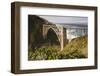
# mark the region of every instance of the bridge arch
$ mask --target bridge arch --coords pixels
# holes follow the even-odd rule
[[[55,32],[60,42],[60,36],[59,38],[60,32],[56,25],[43,25],[43,37],[46,38],[48,30],[51,29]]]
[[[44,24],[43,27],[43,38],[46,39],[47,35],[49,29],[52,29],[55,33],[56,34],[60,44],[61,48],[61,50],[63,50],[66,40],[65,36],[66,38],[66,32],[63,31],[66,31],[63,26],[59,28],[54,24],[55,25],[51,24],[53,25]]]
[[[59,44],[60,46],[60,43],[59,38],[57,34],[53,28],[49,28],[46,35],[47,36],[46,39],[52,42],[49,43],[53,44],[57,44],[58,45]]]

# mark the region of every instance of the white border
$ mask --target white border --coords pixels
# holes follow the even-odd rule
[[[21,18],[20,23],[21,21],[20,26],[20,68],[21,70],[30,69],[36,69],[51,68],[67,67],[83,66],[94,65],[94,11],[83,10],[79,10],[65,9],[61,9],[49,8],[33,7],[21,7],[20,10],[20,16]],[[86,59],[71,59],[59,60],[55,60],[39,61],[28,61],[28,14],[43,15],[51,15],[66,16],[77,16],[88,17],[88,58]]]

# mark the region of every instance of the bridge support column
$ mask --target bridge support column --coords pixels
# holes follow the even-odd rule
[[[61,52],[63,50],[66,43],[66,30],[62,25],[61,30]]]

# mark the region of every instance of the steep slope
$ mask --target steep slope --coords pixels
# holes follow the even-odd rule
[[[87,56],[88,52],[87,43],[88,45],[88,40],[86,34],[85,36],[79,37],[72,40],[70,40],[72,41],[67,44],[66,45],[64,48],[65,49],[61,52],[66,55],[69,54],[73,57],[77,56],[75,57],[80,56],[88,57]]]
[[[34,49],[36,45],[38,48],[39,45],[43,40],[42,32],[43,24],[51,24],[51,23],[44,19],[36,15],[28,15],[28,45],[29,49]]]

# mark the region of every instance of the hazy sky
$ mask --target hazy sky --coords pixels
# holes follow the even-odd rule
[[[50,22],[57,24],[72,24],[85,26],[84,25],[86,26],[88,23],[88,17],[82,17],[68,16],[48,16],[44,15],[42,16],[38,16],[45,19],[49,21]]]

